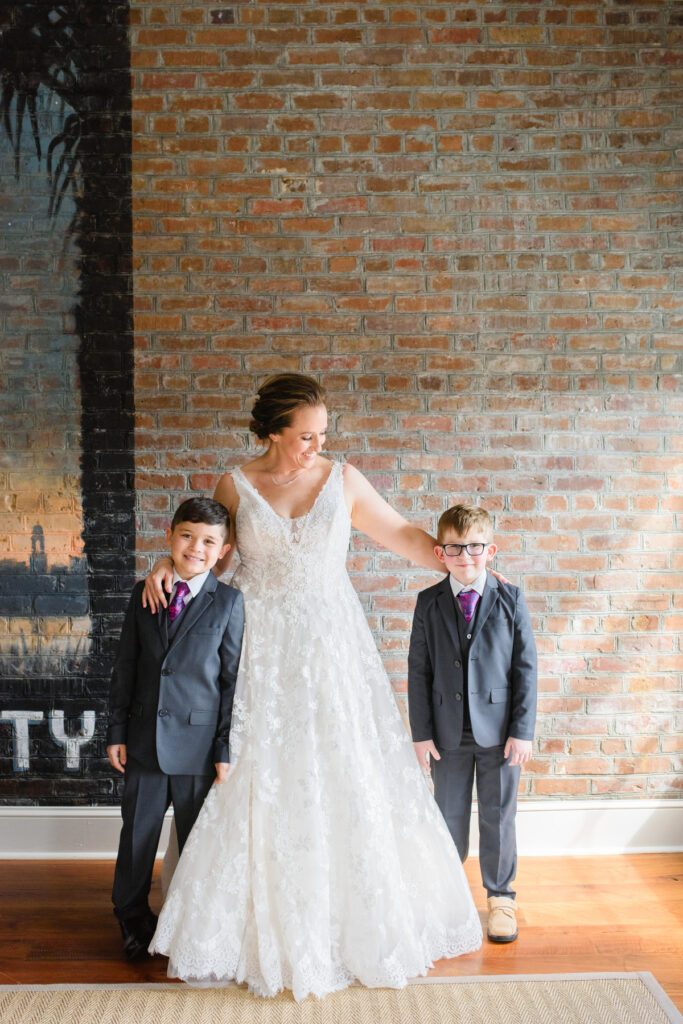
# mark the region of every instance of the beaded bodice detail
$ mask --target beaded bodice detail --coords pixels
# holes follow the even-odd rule
[[[240,500],[236,518],[236,533],[240,564],[232,582],[245,593],[263,594],[264,590],[285,600],[309,600],[337,585],[343,584],[347,577],[345,563],[350,537],[350,518],[343,495],[343,466],[333,462],[330,472],[307,514],[291,519],[279,515],[250,482],[240,468],[235,470],[232,476]]]

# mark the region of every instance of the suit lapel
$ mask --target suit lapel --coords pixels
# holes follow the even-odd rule
[[[157,613],[157,622],[159,633],[164,649],[169,648],[168,623],[168,610],[159,605]]]
[[[461,647],[455,615],[455,610],[453,606],[453,596],[450,584],[450,576],[446,576],[439,586],[439,592],[437,596],[437,605],[449,636],[453,646],[456,651],[460,651]]]
[[[486,585],[475,616],[474,627],[472,631],[472,644],[474,642],[481,631],[490,613],[497,603],[499,598],[498,585],[496,577],[487,572],[487,576]]]
[[[217,580],[213,573],[209,573],[204,585],[197,596],[192,599],[182,613],[177,631],[172,643],[177,644],[205,611],[213,603],[213,594],[217,585]]]

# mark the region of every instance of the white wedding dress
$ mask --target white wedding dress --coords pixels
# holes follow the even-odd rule
[[[247,983],[255,995],[272,996],[285,987],[299,1000],[311,993],[319,997],[358,981],[370,987],[402,987],[411,976],[423,975],[435,960],[476,950],[482,942],[481,927],[457,852],[417,761],[359,601],[345,570],[351,520],[343,497],[341,464],[335,463],[309,514],[290,520],[279,516],[238,469],[232,475],[240,500],[235,527],[241,563],[232,582],[244,593],[246,624],[230,734],[232,769],[226,781],[211,789],[176,868],[150,949],[169,956],[168,974],[196,985],[218,986],[233,980]]]

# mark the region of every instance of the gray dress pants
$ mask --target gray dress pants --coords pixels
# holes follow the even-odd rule
[[[130,757],[126,767],[121,809],[123,821],[115,870],[112,899],[116,916],[122,920],[138,918],[146,912],[155,858],[165,813],[172,801],[177,830],[179,847],[181,851],[215,777],[211,775],[167,775],[159,771],[145,770]]]
[[[462,862],[467,858],[473,787],[476,767],[476,778],[479,824],[479,856],[482,881],[488,896],[516,897],[511,885],[515,877],[517,860],[515,823],[520,767],[507,764],[503,755],[504,745],[485,748],[476,744],[471,732],[464,731],[458,750],[439,750],[441,761],[432,760],[432,773],[436,801],[445,819]]]

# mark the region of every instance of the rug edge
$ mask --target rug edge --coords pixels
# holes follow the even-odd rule
[[[408,984],[469,984],[518,982],[601,980],[641,980],[671,1024],[683,1024],[683,1016],[652,973],[644,971],[628,972],[589,972],[515,975],[434,976],[411,979]],[[81,991],[154,990],[180,990],[190,988],[181,982],[146,982],[142,983],[70,983],[34,984],[0,984],[0,994],[23,991],[34,991],[38,992],[75,990]],[[244,988],[231,982],[224,988]]]

